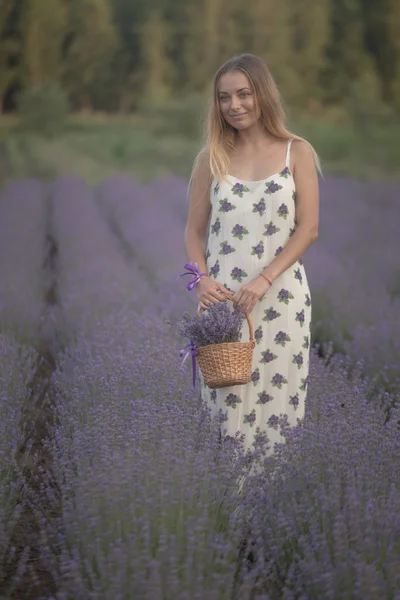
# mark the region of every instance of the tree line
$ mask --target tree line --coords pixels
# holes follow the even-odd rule
[[[128,112],[150,103],[162,103],[206,90],[215,71],[224,60],[238,52],[253,52],[265,59],[288,104],[311,114],[317,114],[350,101],[381,104],[395,111],[400,111],[400,2],[396,0],[246,0],[174,0],[0,0],[0,90],[2,111],[14,110],[16,96],[21,90],[55,81],[61,84],[75,110]]]

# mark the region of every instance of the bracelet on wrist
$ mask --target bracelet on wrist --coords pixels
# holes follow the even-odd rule
[[[260,273],[261,276],[267,280],[270,284],[272,287],[272,280],[268,277],[266,276],[262,273]]]

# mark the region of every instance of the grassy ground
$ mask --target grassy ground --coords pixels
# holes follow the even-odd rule
[[[0,118],[0,180],[3,184],[10,179],[30,176],[51,179],[60,174],[74,174],[93,184],[115,173],[125,172],[142,181],[173,173],[188,178],[192,163],[201,143],[199,131],[194,128],[187,130],[184,121],[178,122],[179,116],[153,114],[128,117],[74,116],[70,118],[63,134],[53,139],[21,131],[17,118]],[[315,120],[303,119],[290,127],[293,131],[305,137],[314,145],[322,160],[324,173],[347,175],[364,179],[376,179],[395,176],[400,164],[400,124],[370,124],[361,130],[347,123],[331,124]]]

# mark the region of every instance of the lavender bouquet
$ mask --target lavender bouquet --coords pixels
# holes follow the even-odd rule
[[[245,314],[235,307],[232,312],[227,303],[221,301],[205,311],[192,317],[188,312],[184,313],[182,320],[178,323],[179,334],[189,339],[197,347],[205,346],[211,344],[215,344],[240,341],[242,336],[241,330]]]

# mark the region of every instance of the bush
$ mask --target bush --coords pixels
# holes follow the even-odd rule
[[[23,91],[18,98],[18,108],[20,116],[22,128],[51,137],[60,133],[64,127],[69,110],[69,105],[67,96],[63,89],[56,82],[47,84],[34,86]]]

